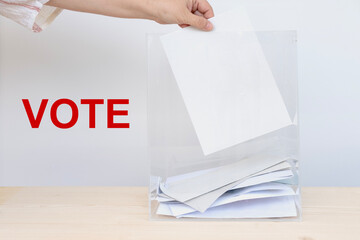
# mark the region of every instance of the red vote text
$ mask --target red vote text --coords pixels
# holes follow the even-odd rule
[[[79,117],[79,110],[77,104],[73,101],[69,99],[63,98],[55,101],[52,105],[50,109],[50,118],[52,123],[57,127],[61,129],[67,129],[71,128],[76,125]],[[115,105],[129,105],[129,99],[107,99],[107,128],[130,128],[130,123],[121,123],[115,122],[114,117],[117,116],[128,116],[128,110],[115,110]],[[41,122],[49,100],[47,99],[42,99],[39,109],[38,108],[37,113],[31,106],[29,99],[22,99],[23,104],[30,124],[32,128],[39,128]],[[87,105],[89,110],[89,128],[96,128],[95,118],[96,120],[96,109],[97,105],[105,105],[105,99],[81,99],[80,104],[83,105]],[[71,111],[71,119],[67,122],[60,122],[58,118],[58,108],[62,105],[66,105],[70,107]]]

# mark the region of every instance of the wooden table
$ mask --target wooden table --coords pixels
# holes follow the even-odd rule
[[[226,239],[247,240],[256,239],[293,240],[333,240],[360,240],[360,188],[306,188],[302,189],[303,207],[303,220],[299,222],[280,222],[192,221],[150,221],[148,215],[148,206],[147,189],[143,187],[2,187],[0,191],[0,240],[7,240],[29,239],[36,240],[68,240],[72,239],[81,240],[107,240],[132,239],[136,240],[147,239],[167,240],[180,239],[211,239],[222,240]]]

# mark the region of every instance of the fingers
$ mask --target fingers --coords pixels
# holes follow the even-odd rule
[[[197,15],[198,16],[204,17],[204,16],[201,12],[197,11],[196,10],[193,14]]]
[[[189,7],[187,12],[183,15],[185,19],[183,17],[183,21],[179,23],[179,26],[183,28],[185,27],[192,26],[201,30],[206,31],[210,31],[214,28],[212,24],[208,19],[213,17],[214,15],[213,9],[207,0],[194,0],[193,3],[192,7]]]
[[[186,24],[190,25],[201,30],[207,31],[211,31],[213,28],[213,26],[210,21],[205,18],[206,17],[196,15],[189,12],[188,16],[187,14],[187,19]]]
[[[211,23],[208,19],[214,17],[214,13],[212,8],[210,4],[209,4],[207,0],[197,0],[197,5],[196,3],[195,9],[193,7],[193,13],[189,13],[188,15],[188,19],[187,24],[195,27],[201,30],[207,31],[211,31],[213,29],[213,25]]]
[[[198,0],[198,2],[197,11],[198,11],[207,19],[214,17],[214,12],[211,6],[208,2],[207,0]]]

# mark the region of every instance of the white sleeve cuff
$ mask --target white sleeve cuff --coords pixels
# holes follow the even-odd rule
[[[8,18],[13,20],[18,23],[35,32],[40,32],[44,29],[59,15],[62,10],[58,8],[44,5],[44,4],[50,0],[0,0],[0,14]]]

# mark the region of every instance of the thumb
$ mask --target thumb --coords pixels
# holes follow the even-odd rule
[[[189,13],[187,16],[186,23],[192,26],[201,30],[208,31],[212,30],[213,28],[213,26],[210,21],[202,16],[194,15],[196,14]]]

